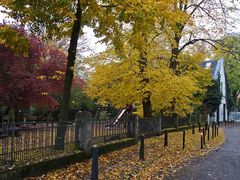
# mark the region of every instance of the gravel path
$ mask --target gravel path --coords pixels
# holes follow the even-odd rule
[[[214,180],[212,179],[219,180],[240,180],[240,124],[236,124],[234,125],[230,125],[224,128],[225,142],[219,149],[211,153],[205,157],[201,159],[197,159],[192,161],[183,168],[176,172],[176,176],[165,178],[168,180],[177,180],[175,179],[184,180]]]

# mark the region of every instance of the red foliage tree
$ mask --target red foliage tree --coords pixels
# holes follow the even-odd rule
[[[28,51],[27,56],[21,55],[16,55],[10,48],[5,46],[4,44],[0,44],[0,101],[6,106],[13,109],[16,109],[24,107],[28,107],[34,104],[51,108],[54,108],[57,104],[52,95],[56,93],[61,93],[63,90],[63,85],[64,73],[66,66],[66,58],[65,53],[49,45],[44,44],[41,39],[37,37],[32,35],[28,35],[27,32],[20,28],[15,28],[15,29],[19,35],[24,36],[28,38],[29,47]]]

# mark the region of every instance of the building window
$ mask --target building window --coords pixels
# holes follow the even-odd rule
[[[211,63],[207,62],[209,63],[206,63],[205,69],[210,69],[211,65]]]

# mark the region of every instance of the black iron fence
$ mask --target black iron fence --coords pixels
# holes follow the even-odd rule
[[[93,121],[92,126],[92,138],[94,143],[106,142],[109,141],[123,138],[127,137],[128,129],[128,125],[127,121],[124,120],[117,123],[115,124],[117,125],[109,125],[109,121]]]
[[[207,116],[206,116],[199,114],[193,114],[185,118],[173,117],[167,117],[157,118],[139,119],[139,123],[138,132],[140,134],[158,133],[160,130],[169,129],[177,129],[180,127],[189,127],[193,125],[191,124],[195,124],[195,128],[199,123],[204,124],[207,122]]]
[[[54,158],[60,156],[79,151],[75,145],[79,142],[79,138],[76,134],[77,123],[73,122],[67,122],[63,124],[66,128],[63,144],[63,150],[56,150],[55,146],[57,137],[57,131],[60,124],[57,122],[40,122],[36,123],[32,122],[27,123],[17,123],[3,124],[0,129],[0,170],[3,170],[12,166],[13,165],[21,165]],[[178,118],[161,118],[143,119],[139,119],[137,124],[134,118],[129,119],[125,118],[120,120],[115,124],[109,124],[111,121],[92,121],[92,141],[95,143],[103,143],[105,142],[128,137],[132,137],[136,134],[156,134],[160,129],[173,128],[177,128],[180,126],[191,126],[192,123],[196,124],[200,122],[206,122],[206,117],[193,115],[193,116],[184,119]]]
[[[35,161],[43,161],[44,159],[48,159],[52,158],[57,155],[74,151],[74,144],[76,140],[74,135],[75,127],[74,123],[66,123],[66,129],[64,145],[64,149],[61,151],[56,151],[54,150],[56,135],[57,133],[58,123],[54,122],[49,123],[18,123],[4,124],[0,130],[0,164],[1,168],[5,168],[5,166],[10,166],[14,164],[26,164],[31,163]]]

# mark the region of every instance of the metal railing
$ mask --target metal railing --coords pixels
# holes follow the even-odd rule
[[[117,139],[119,139],[127,137],[128,127],[128,125],[126,121],[124,120],[117,123],[117,124],[113,126],[109,126],[109,121],[93,121],[92,126],[92,138],[95,144],[96,143],[105,142]]]
[[[74,135],[75,127],[75,123],[66,123],[66,129],[64,145],[64,149],[61,151],[57,151],[54,149],[56,136],[57,134],[58,123],[54,122],[49,123],[18,123],[4,124],[0,130],[0,164],[1,168],[6,168],[3,166],[10,166],[13,164],[27,164],[36,161],[42,161],[45,159],[50,159],[57,155],[68,153],[74,151],[75,136]]]
[[[17,123],[3,124],[0,129],[0,171],[10,167],[12,165],[22,165],[54,158],[60,155],[62,156],[68,154],[73,153],[77,150],[75,145],[79,142],[79,137],[76,133],[77,123],[73,122],[57,123],[59,122],[40,122],[36,123],[32,122],[26,123]],[[133,133],[136,129],[134,120],[125,118],[120,120],[115,125],[108,125],[111,120],[103,121],[92,121],[92,139],[93,143],[103,143],[114,140],[129,137],[133,137]],[[159,128],[163,129],[170,128],[176,128],[180,126],[189,126],[194,123],[197,124],[200,119],[202,123],[207,120],[194,115],[190,118],[179,119],[173,118],[163,118],[159,122],[159,118],[143,119],[139,119],[137,128],[138,134],[153,134],[157,132]],[[58,128],[64,125],[66,127],[63,144],[63,149],[59,150],[55,150]]]

